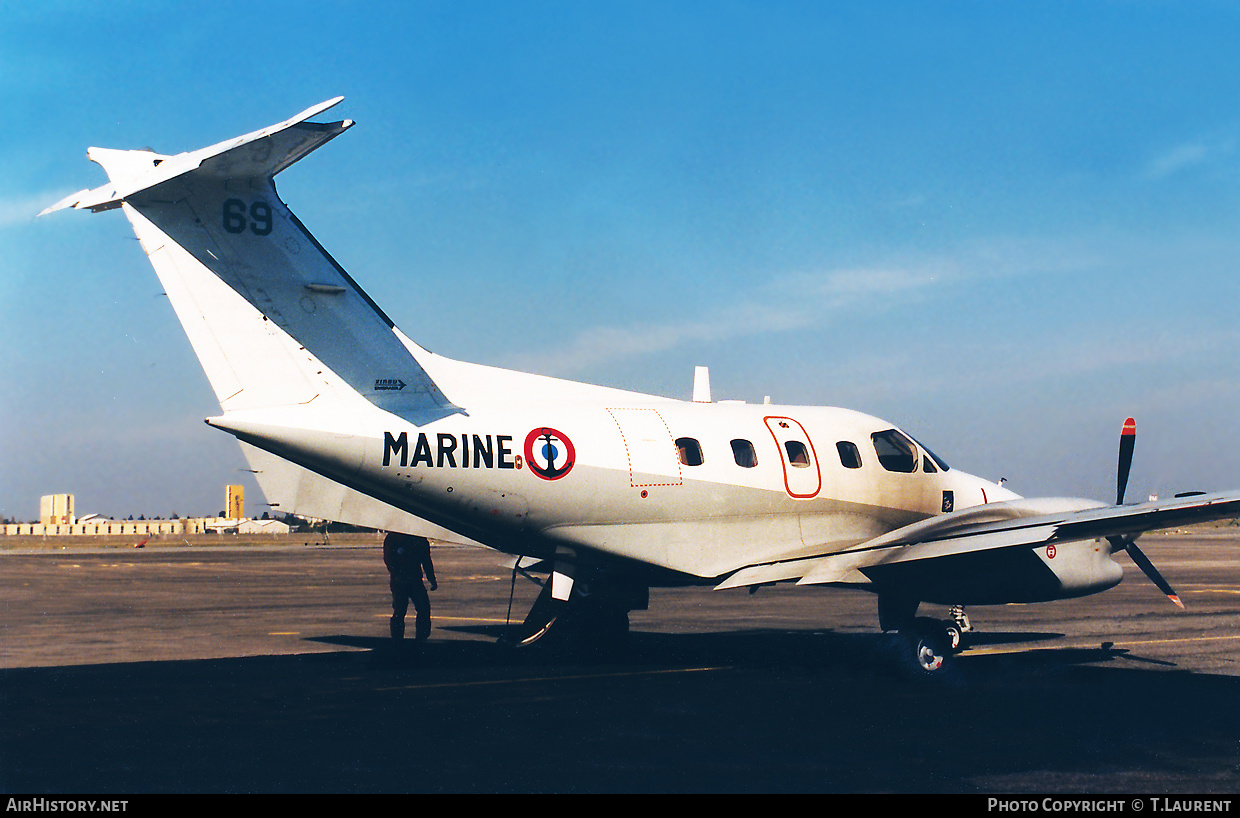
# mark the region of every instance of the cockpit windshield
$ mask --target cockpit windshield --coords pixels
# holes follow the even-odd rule
[[[903,473],[914,473],[917,469],[922,452],[925,456],[923,472],[932,473],[939,471],[946,472],[951,468],[929,449],[914,439],[895,429],[890,429],[871,435],[877,457],[881,466],[888,471]]]
[[[871,436],[879,463],[887,471],[903,473],[911,473],[916,471],[918,459],[916,447],[910,439],[895,429],[890,429],[885,431],[873,433]]]

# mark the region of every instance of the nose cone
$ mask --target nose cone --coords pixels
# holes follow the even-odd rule
[[[954,470],[947,475],[951,477],[952,490],[955,496],[955,510],[980,505],[1022,499],[1019,495],[998,484],[970,474]]]

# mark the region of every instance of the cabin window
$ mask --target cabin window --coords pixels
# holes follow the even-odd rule
[[[733,439],[731,443],[735,461],[740,466],[746,468],[756,467],[758,462],[755,449],[751,441],[743,439]]]
[[[928,455],[923,457],[922,466],[923,473],[937,473],[938,469]]]
[[[699,442],[695,439],[687,437],[682,437],[675,441],[678,453],[678,457],[681,464],[688,466],[698,466],[702,464],[704,460],[701,448]]]
[[[918,459],[916,449],[911,440],[895,429],[882,431],[871,435],[880,465],[885,469],[892,472],[911,473],[916,470]]]
[[[784,442],[785,447],[790,465],[799,468],[807,468],[811,465],[808,450],[803,442],[795,440],[789,440]]]
[[[853,443],[849,441],[838,441],[836,446],[840,459],[842,465],[846,468],[853,469],[857,469],[861,468],[862,464],[860,452],[857,446]]]

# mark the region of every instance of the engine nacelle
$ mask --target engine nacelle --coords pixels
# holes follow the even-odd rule
[[[1110,545],[1105,539],[1055,543],[1040,546],[991,549],[918,561],[894,563],[862,569],[883,592],[905,598],[943,604],[981,605],[1038,602],[1078,597],[1103,591],[1119,583],[1123,575],[1121,566],[1111,559]]]
[[[1061,587],[1061,593],[1051,598],[1070,598],[1084,596],[1103,591],[1115,586],[1123,579],[1123,568],[1111,558],[1111,547],[1108,541],[1100,539],[1051,544],[1037,548],[1034,553],[1054,575]]]

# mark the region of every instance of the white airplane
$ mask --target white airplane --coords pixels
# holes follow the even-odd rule
[[[1052,600],[1096,593],[1120,583],[1123,570],[1111,557],[1124,550],[1175,603],[1175,593],[1134,544],[1143,531],[1240,515],[1240,491],[1123,505],[1136,424],[1123,427],[1116,504],[1061,498],[1024,499],[992,482],[959,472],[891,423],[847,409],[710,401],[707,373],[700,370],[689,402],[454,361],[429,352],[408,339],[309,233],[278,196],[272,177],[353,125],[307,121],[342,101],[337,97],[270,127],[200,150],[168,156],[145,150],[89,149],[88,156],[106,170],[111,184],[73,194],[44,211],[121,209],[131,222],[218,397],[223,412],[205,422],[237,437],[271,506],[282,511],[497,549],[517,558],[514,567],[548,576],[516,642],[531,643],[554,629],[604,636],[627,632],[629,611],[646,608],[649,588],[707,583],[721,590],[781,583],[860,586],[876,593],[880,628],[898,633],[910,666],[929,675],[940,670],[970,626],[962,606]],[[922,602],[952,606],[948,620],[917,617]]]

